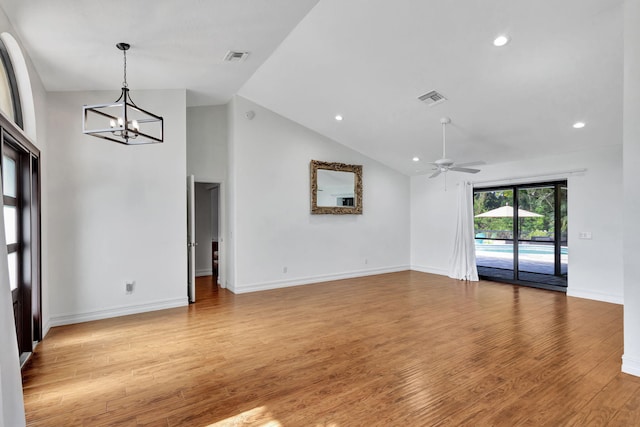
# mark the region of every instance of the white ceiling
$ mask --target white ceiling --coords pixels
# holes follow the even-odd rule
[[[319,0],[0,0],[0,5],[15,28],[48,91],[101,90],[119,90],[123,77],[122,53],[114,46],[119,42],[131,43],[131,50],[127,53],[128,82],[131,89],[188,89],[187,104],[191,106],[224,104],[229,100]],[[229,50],[246,51],[251,53],[243,63],[230,63],[222,61]]]
[[[138,0],[134,1],[60,0],[0,0],[1,3],[49,91],[117,89],[122,79],[121,53],[113,46],[121,40],[133,44],[128,57],[128,78],[131,89],[188,88],[188,106],[226,103],[235,92],[297,122],[407,174],[427,173],[432,167],[425,163],[442,157],[440,117],[450,116],[454,122],[447,128],[447,156],[459,162],[482,160],[493,163],[621,143],[623,57],[621,0],[543,0],[535,1],[489,0],[446,1],[442,0]],[[417,97],[435,88],[449,100],[432,108],[418,101]],[[236,64],[221,62],[229,49],[251,51],[247,62]],[[501,49],[491,45],[495,35],[508,33],[512,41]],[[571,125],[580,119],[588,124],[582,130],[573,129]],[[336,113],[345,116],[341,123],[334,120]],[[414,164],[412,156],[423,159]]]

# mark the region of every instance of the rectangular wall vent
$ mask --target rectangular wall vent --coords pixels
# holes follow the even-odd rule
[[[228,62],[240,62],[245,60],[249,54],[249,52],[233,51],[229,51],[225,56],[224,60]]]
[[[434,90],[427,93],[418,97],[419,100],[424,102],[428,104],[429,106],[433,106],[443,102],[447,99],[441,94]]]

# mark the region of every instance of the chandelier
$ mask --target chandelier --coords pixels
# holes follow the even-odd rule
[[[162,143],[164,134],[163,118],[138,107],[131,98],[127,82],[127,72],[126,53],[130,46],[126,43],[119,43],[115,46],[123,52],[124,64],[124,78],[120,96],[114,103],[91,105],[83,105],[83,133],[127,145],[136,145],[156,143]]]

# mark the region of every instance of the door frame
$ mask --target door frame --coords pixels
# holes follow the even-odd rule
[[[218,267],[217,284],[222,288],[227,288],[226,275],[226,259],[227,261],[226,250],[227,222],[226,211],[226,185],[225,180],[214,178],[200,178],[194,175],[194,183],[214,184],[218,184]],[[189,220],[187,211],[187,213],[187,223]],[[193,270],[195,275],[195,265]],[[195,202],[195,193],[194,195],[194,204]],[[195,210],[194,212],[194,220],[195,218]],[[191,261],[187,260],[188,264]],[[189,283],[186,284],[189,288]]]
[[[21,314],[22,322],[22,333],[18,336],[19,346],[21,350],[20,359],[21,367],[27,361],[33,350],[35,344],[43,339],[42,315],[41,256],[41,196],[40,151],[13,122],[0,113],[0,141],[3,146],[7,144],[13,147],[18,153],[22,167],[17,171],[20,176],[21,185],[20,192],[23,220],[20,226],[20,231],[24,245],[20,249],[22,258],[20,275],[23,279],[21,297],[25,308]]]
[[[195,240],[195,176],[190,174],[187,178],[187,260],[188,264],[187,269],[188,274],[187,283],[188,287],[187,292],[190,303],[196,303],[195,280],[195,247],[197,244]]]

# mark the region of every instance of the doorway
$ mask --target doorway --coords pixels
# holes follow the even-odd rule
[[[195,263],[195,273],[196,277],[209,276],[218,276],[216,253],[219,245],[219,209],[220,183],[195,182],[195,237],[196,244]]]
[[[562,291],[566,291],[568,274],[568,255],[567,232],[568,226],[567,203],[567,181],[556,181],[478,189],[474,189],[474,213],[476,258],[479,276],[486,279]]]

